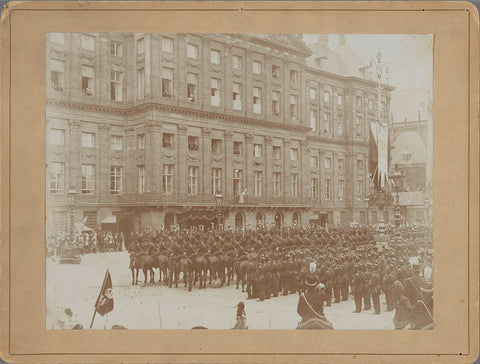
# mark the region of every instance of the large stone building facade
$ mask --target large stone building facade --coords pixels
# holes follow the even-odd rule
[[[126,231],[177,224],[187,227],[200,224],[208,228],[217,224],[236,226],[265,224],[374,222],[365,199],[371,193],[368,175],[369,122],[375,120],[379,106],[385,121],[389,113],[391,87],[383,86],[381,100],[377,100],[377,84],[361,76],[366,68],[354,67],[358,74],[342,74],[329,71],[327,57],[320,55],[325,43],[321,36],[317,44],[307,46],[300,35],[179,34],[52,33],[47,36],[47,103],[46,107],[47,155],[47,233],[69,230],[72,223],[86,218],[87,225],[94,228],[108,222],[107,227]],[[68,191],[78,192],[73,205],[68,202]],[[345,44],[341,42],[338,54],[345,54]]]

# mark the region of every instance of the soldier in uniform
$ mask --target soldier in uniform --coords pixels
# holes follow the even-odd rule
[[[334,275],[332,268],[328,267],[326,271],[325,278],[325,285],[326,303],[326,307],[330,307],[332,303],[332,291]]]
[[[374,309],[374,313],[372,314],[380,314],[380,286],[381,282],[380,275],[375,270],[372,275],[371,282],[371,292]]]
[[[333,283],[334,303],[340,303],[340,293],[342,281],[342,273],[337,261],[337,266],[334,270]]]
[[[362,299],[364,295],[365,280],[363,272],[363,267],[362,265],[358,265],[356,272],[353,279],[353,292],[355,304],[355,311],[352,312],[355,313],[361,313],[362,307]]]
[[[388,265],[387,269],[386,276],[385,274],[383,289],[385,293],[386,304],[387,306],[386,311],[389,312],[393,310],[394,309],[393,290],[394,279],[393,272],[393,267]]]
[[[366,310],[370,310],[371,308],[371,273],[369,269],[370,268],[369,263],[367,263],[367,267],[365,268],[364,279],[364,291],[363,300],[364,305],[363,309]]]

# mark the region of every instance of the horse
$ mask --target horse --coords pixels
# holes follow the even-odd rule
[[[209,283],[211,286],[212,282],[212,278],[214,280],[215,288],[217,285],[217,280],[219,275],[221,275],[221,264],[220,260],[217,256],[208,254],[204,256],[207,261],[207,268],[209,272],[210,276]]]
[[[142,270],[145,278],[144,284],[147,284],[147,278],[150,273],[150,283],[154,283],[154,274],[153,267],[154,261],[152,257],[146,253],[141,252],[139,253],[134,253],[130,255],[130,267],[132,274],[132,285],[138,283],[138,275],[140,270]]]
[[[233,279],[234,269],[234,260],[235,252],[236,251],[232,250],[231,251],[217,255],[219,259],[219,263],[223,268],[224,269],[220,271],[223,272],[221,279],[222,279],[221,285],[227,283],[227,286],[229,286],[232,279]]]
[[[156,253],[153,257],[154,261],[153,268],[158,268],[159,270],[159,283],[163,282],[162,281],[162,272],[163,274],[163,280],[164,282],[168,282],[168,258],[164,255],[161,253]]]
[[[199,277],[200,286],[199,288],[201,289],[206,287],[206,278],[208,261],[205,257],[200,255],[197,255],[192,258],[193,264],[193,269],[195,277],[194,280],[193,285],[195,285],[197,280],[198,275]]]
[[[418,300],[411,310],[408,316],[409,326],[408,324],[406,328],[409,330],[418,330],[433,329],[433,317],[431,312],[431,308],[429,309],[426,304],[422,300]]]
[[[250,264],[250,262],[249,261],[245,259],[235,263],[234,269],[237,277],[236,288],[237,290],[239,287],[240,280],[242,282],[241,287],[242,285],[242,292],[246,292],[244,288],[246,283],[247,272],[247,268]]]
[[[308,330],[316,329],[320,330],[333,329],[333,325],[325,318],[326,319],[315,318],[311,318],[311,319],[299,324],[296,329],[299,330],[307,329]]]
[[[175,282],[175,288],[178,288],[178,282],[180,274],[182,272],[186,288],[188,284],[188,291],[192,291],[192,276],[194,271],[193,264],[192,260],[190,258],[182,256],[183,257],[174,258],[170,260],[169,267],[169,287],[172,288],[173,279]]]

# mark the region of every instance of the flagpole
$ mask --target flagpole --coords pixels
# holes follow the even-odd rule
[[[97,311],[97,307],[99,300],[104,288],[106,282],[108,271],[108,267],[107,270],[105,274],[104,281],[103,281],[101,289],[96,301],[95,306],[95,308],[91,323],[90,328],[91,329],[93,325],[94,319]]]

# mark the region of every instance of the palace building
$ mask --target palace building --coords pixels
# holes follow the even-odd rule
[[[328,35],[319,35],[316,44],[306,44],[299,34],[201,34],[51,33],[47,36],[46,62],[47,208],[47,234],[70,230],[72,224],[85,218],[90,228],[105,227],[135,232],[150,225],[154,230],[176,224],[183,226],[202,225],[207,228],[219,225],[237,227],[260,224],[326,224],[376,222],[376,212],[369,209],[366,197],[371,193],[368,172],[369,124],[377,118],[377,107],[381,108],[382,121],[388,121],[391,87],[384,84],[378,101],[378,85],[369,78],[369,70],[346,44],[345,37],[341,35],[337,49],[328,49]]]

